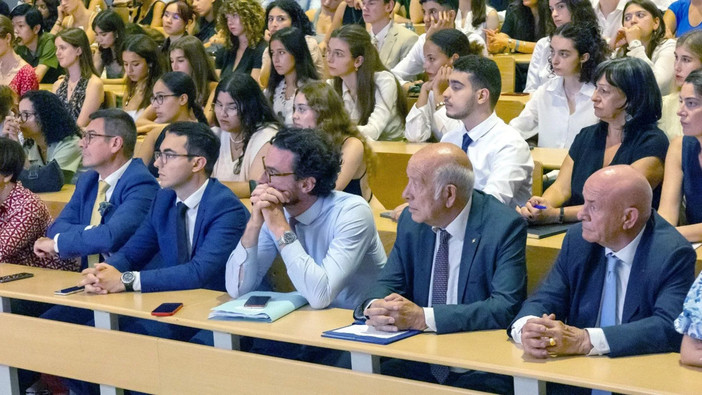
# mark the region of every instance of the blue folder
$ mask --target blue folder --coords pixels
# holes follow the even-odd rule
[[[409,337],[422,333],[422,331],[416,330],[411,330],[395,332],[381,332],[367,326],[363,323],[354,322],[353,324],[339,328],[323,332],[322,337],[356,341],[370,343],[385,345]]]

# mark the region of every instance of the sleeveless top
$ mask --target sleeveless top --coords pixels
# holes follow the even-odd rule
[[[142,25],[149,25],[152,23],[153,19],[153,15],[154,7],[159,1],[157,0],[150,6],[147,12],[142,19],[138,19],[140,18],[141,11],[141,7],[138,8],[133,20],[135,24],[136,23]]]
[[[82,77],[77,84],[69,101],[68,96],[68,76],[62,81],[57,90],[56,94],[61,100],[70,114],[71,114],[76,121],[79,116],[85,99],[87,87],[89,80]]]
[[[702,223],[702,170],[698,158],[701,149],[699,141],[696,137],[688,136],[684,136],[682,143],[682,164],[683,178],[683,193],[685,201],[685,209],[688,224],[693,224]]]
[[[361,180],[365,176],[367,172],[367,167],[364,172],[359,178],[350,180],[349,182],[343,191],[347,193],[357,195],[363,197],[363,194],[361,186]],[[371,194],[368,200],[370,202],[373,196],[372,190]],[[342,146],[344,142],[345,143],[348,137],[342,142]]]

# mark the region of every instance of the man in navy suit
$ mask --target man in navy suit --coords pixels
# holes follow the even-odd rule
[[[249,215],[247,210],[231,190],[210,176],[219,153],[219,140],[206,125],[192,122],[178,122],[169,125],[165,130],[165,138],[155,156],[162,189],[157,194],[150,211],[137,231],[121,249],[107,258],[107,262],[98,264],[94,269],[85,269],[83,283],[87,292],[100,293],[112,293],[128,291],[152,292],[201,288],[225,290],[224,278],[225,264],[230,253],[236,246],[244,230]],[[153,261],[158,254],[162,258]]]
[[[673,322],[681,310],[685,296],[694,279],[696,255],[690,244],[670,225],[651,208],[652,191],[649,184],[641,174],[630,166],[621,165],[603,168],[591,176],[584,185],[585,204],[577,217],[583,222],[571,228],[565,237],[561,251],[553,267],[539,290],[526,301],[507,333],[517,342],[522,344],[526,355],[537,358],[546,358],[553,355],[608,355],[614,357],[641,354],[677,351],[680,347],[681,337],[674,329]]]
[[[36,241],[34,247],[35,253],[40,256],[57,255],[63,258],[81,257],[82,269],[87,268],[89,259],[93,264],[103,259],[101,255],[114,252],[124,245],[137,228],[148,211],[159,186],[140,159],[132,159],[137,135],[135,124],[131,117],[123,111],[115,109],[98,110],[90,116],[91,121],[88,125],[80,143],[83,154],[83,165],[92,169],[80,177],[73,195],[54,223],[48,228],[47,236]],[[106,189],[101,194],[99,190],[104,184]],[[97,213],[93,213],[95,206]]]
[[[454,144],[438,143],[426,147],[414,154],[408,163],[407,172],[409,182],[402,195],[410,204],[400,217],[395,245],[375,287],[368,299],[357,308],[354,314],[356,318],[367,318],[366,323],[381,330],[390,331],[413,329],[440,333],[506,328],[517,312],[526,295],[526,271],[525,262],[526,224],[508,207],[493,197],[473,189],[473,175],[471,165],[465,153]],[[400,367],[393,368],[390,361],[382,367],[383,372],[476,389],[509,390],[509,379],[503,387],[493,386],[494,377],[474,372],[450,372],[448,368],[402,362]]]

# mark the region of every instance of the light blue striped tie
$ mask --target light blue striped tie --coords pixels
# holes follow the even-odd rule
[[[600,316],[600,327],[602,328],[617,325],[617,290],[618,277],[617,266],[621,261],[611,252],[607,254],[607,271],[604,283],[604,290],[602,298],[602,302]],[[611,392],[607,391],[592,389],[592,395],[611,395]]]

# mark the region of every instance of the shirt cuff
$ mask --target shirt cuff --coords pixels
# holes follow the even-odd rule
[[[536,316],[529,315],[522,317],[515,321],[513,325],[510,333],[512,338],[516,344],[522,344],[521,339],[521,334],[523,326],[527,323],[527,321],[534,318],[539,318]]]
[[[424,332],[435,332],[437,331],[435,318],[433,308],[429,307],[425,307],[424,309],[423,307],[424,313],[425,323],[427,327]]]
[[[54,243],[54,249],[55,253],[59,254],[58,239],[58,238],[60,234],[61,233],[57,233],[54,237],[53,239]]]
[[[608,354],[610,352],[610,348],[604,332],[601,328],[584,328],[588,333],[590,338],[590,342],[593,347],[587,355],[592,356]]]
[[[141,290],[140,272],[133,271],[132,273],[133,273],[135,277],[133,285],[133,291],[138,292],[142,291]]]

